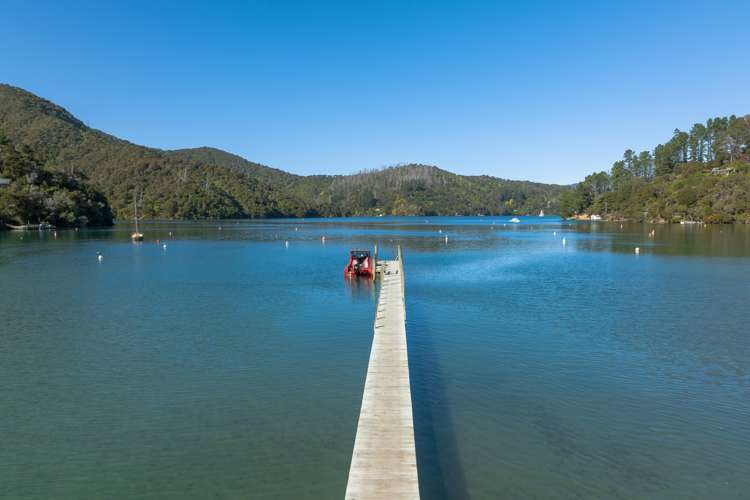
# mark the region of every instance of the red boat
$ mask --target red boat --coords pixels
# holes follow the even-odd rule
[[[374,261],[369,250],[351,250],[348,264],[344,267],[344,273],[345,277],[373,277],[375,268]]]

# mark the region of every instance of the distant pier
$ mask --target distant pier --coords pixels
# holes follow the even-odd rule
[[[405,323],[405,300],[403,264],[400,249],[396,260],[378,262],[378,274],[381,279],[373,339],[345,498],[349,500],[394,499],[419,499],[419,489],[414,434]]]

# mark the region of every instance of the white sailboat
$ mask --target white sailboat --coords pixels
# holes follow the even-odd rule
[[[143,241],[144,236],[139,230],[138,222],[137,209],[137,193],[134,200],[134,210],[135,232],[131,233],[131,238],[133,242],[138,242]]]
[[[543,210],[540,210],[539,217],[545,217],[545,215]]]

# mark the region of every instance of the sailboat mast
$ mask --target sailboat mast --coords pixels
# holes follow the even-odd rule
[[[135,233],[139,233],[138,225],[137,208],[137,192],[134,198],[134,211],[135,229]]]

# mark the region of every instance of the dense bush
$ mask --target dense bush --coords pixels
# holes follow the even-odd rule
[[[112,212],[103,195],[90,187],[83,178],[45,169],[28,148],[17,148],[6,139],[0,136],[0,177],[10,181],[7,185],[0,186],[0,223],[20,224],[45,222],[61,227],[93,225],[112,225]]]

